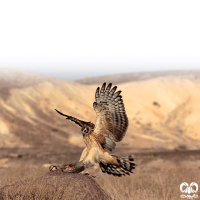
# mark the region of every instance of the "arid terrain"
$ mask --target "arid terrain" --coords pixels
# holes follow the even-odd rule
[[[122,142],[118,143],[116,149],[113,153],[120,155],[135,154],[137,166],[134,176],[118,178],[103,174],[99,170],[97,165],[91,172],[95,173],[101,178],[96,180],[109,194],[114,199],[180,199],[180,183],[185,182],[197,182],[200,186],[200,135],[199,131],[200,111],[200,83],[199,72],[183,72],[165,75],[157,73],[156,75],[147,74],[137,75],[127,78],[125,74],[105,78],[106,82],[114,82],[122,92],[124,102],[129,122],[129,127],[126,135]],[[19,180],[40,176],[46,172],[51,164],[62,164],[73,161],[78,160],[85,145],[79,127],[58,114],[55,109],[83,120],[95,122],[96,113],[93,109],[94,96],[96,88],[105,82],[101,76],[101,84],[98,77],[86,82],[77,81],[72,82],[42,75],[14,70],[0,69],[0,184],[0,188]]]

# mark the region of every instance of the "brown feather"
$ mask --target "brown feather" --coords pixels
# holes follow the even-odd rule
[[[55,110],[61,115],[67,117],[66,119],[68,119],[74,122],[80,126],[81,127],[83,127],[85,125],[89,126],[90,128],[94,129],[95,124],[94,126],[94,124],[90,122],[86,122],[73,117],[68,115],[64,114],[56,109]]]
[[[107,130],[106,132],[106,136],[104,137],[107,137],[106,141],[107,141],[111,144],[110,139],[114,142],[118,142],[122,140],[126,133],[128,126],[128,120],[122,98],[121,94],[120,96],[121,91],[117,91],[115,94],[115,92],[117,88],[116,86],[111,89],[112,85],[111,82],[106,88],[106,83],[104,83],[101,88],[101,89],[98,87],[95,94],[96,102],[94,102],[93,107],[97,114],[97,120],[95,126],[96,131],[95,132],[97,135],[105,129]],[[115,145],[111,145],[112,146],[115,147]]]

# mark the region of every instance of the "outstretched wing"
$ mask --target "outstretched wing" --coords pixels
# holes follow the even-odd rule
[[[68,118],[65,119],[68,119],[74,122],[80,126],[81,127],[84,125],[91,126],[89,127],[94,128],[95,125],[94,124],[90,122],[86,122],[73,117],[72,116],[66,115],[62,113],[56,109],[55,109],[59,114],[64,116]]]
[[[97,119],[94,132],[101,137],[102,137],[102,132],[106,140],[106,142],[105,147],[111,150],[115,148],[115,143],[113,142],[118,142],[122,140],[126,133],[128,126],[128,118],[126,114],[125,108],[123,102],[121,94],[120,96],[121,91],[119,91],[115,92],[117,88],[116,86],[111,89],[112,85],[111,82],[106,88],[106,83],[104,83],[101,88],[97,88],[95,96],[96,100],[93,105],[97,115]]]

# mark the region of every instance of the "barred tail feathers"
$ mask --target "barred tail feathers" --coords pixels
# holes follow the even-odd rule
[[[100,162],[99,164],[101,169],[103,173],[111,174],[112,175],[121,177],[123,175],[130,175],[130,173],[133,173],[132,170],[135,169],[136,164],[131,161],[134,161],[133,154],[130,155],[126,157],[122,157],[114,155],[112,155],[108,154],[116,161],[112,163],[110,163]]]

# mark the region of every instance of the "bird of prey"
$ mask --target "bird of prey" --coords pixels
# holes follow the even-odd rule
[[[87,166],[89,166],[98,163],[103,173],[107,173],[115,176],[130,175],[135,167],[135,163],[130,161],[134,161],[132,154],[126,157],[122,157],[110,154],[106,150],[106,149],[110,151],[114,150],[116,145],[115,142],[120,142],[124,137],[127,131],[128,125],[128,120],[122,98],[121,94],[120,96],[121,91],[116,92],[117,86],[112,87],[111,82],[106,88],[106,83],[103,83],[102,87],[97,89],[95,95],[96,102],[92,103],[97,116],[96,121],[96,125],[90,122],[86,122],[78,119],[72,116],[66,115],[55,109],[58,113],[66,117],[66,119],[70,120],[74,122],[81,127],[81,130],[86,147],[83,151],[80,159],[79,163],[69,165],[71,164],[64,165],[61,169],[66,169],[66,171],[71,168],[68,166],[80,166],[82,172]],[[80,172],[80,170],[73,170],[76,168],[74,167],[71,172]],[[56,166],[52,166],[52,168]]]

